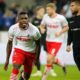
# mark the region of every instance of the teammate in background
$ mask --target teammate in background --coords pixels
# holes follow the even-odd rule
[[[73,54],[74,60],[80,72],[80,0],[73,0],[70,5],[70,6],[72,13],[74,16],[69,19],[68,18],[69,25],[68,38],[67,45],[67,49],[66,49],[69,53],[71,50],[71,43],[73,43],[73,48],[72,46],[73,50]]]
[[[6,61],[4,67],[5,71],[6,70],[8,69],[9,59],[11,54],[12,48],[12,43],[15,38],[15,40],[14,53],[12,59],[13,67],[12,72],[10,78],[10,80],[17,80],[17,76],[19,72],[20,67],[23,65],[24,65],[24,80],[29,80],[32,69],[32,65],[35,59],[36,54],[35,53],[36,45],[35,40],[38,40],[40,37],[41,36],[39,31],[35,26],[30,23],[28,17],[27,13],[22,11],[22,12],[19,13],[18,18],[18,23],[15,24],[10,27],[9,32],[9,37],[7,45],[7,54]]]
[[[37,40],[38,46],[37,59],[36,61],[37,71],[38,69],[37,73],[31,75],[34,76],[41,76],[40,67],[40,63],[39,58],[40,56],[41,46],[43,46],[45,51],[47,52],[46,47],[46,32],[43,34],[42,34],[41,38],[38,42]],[[36,6],[35,12],[35,16],[32,20],[32,24],[39,27],[41,23],[43,17],[45,13],[45,10],[43,6],[38,6],[37,8]],[[53,76],[57,76],[52,67],[51,75]]]
[[[36,41],[37,45],[37,50],[36,54],[37,54],[35,65],[37,68],[37,72],[31,75],[34,76],[42,76],[42,72],[40,70],[41,65],[40,62],[40,57],[41,47],[42,43],[41,43],[43,38],[44,41],[45,39],[45,37],[46,33],[44,36],[44,33],[38,41]],[[36,7],[34,16],[32,20],[32,24],[36,26],[37,26],[38,30],[39,28],[38,27],[40,26],[44,13],[45,15],[45,10],[43,6],[39,6],[37,7]],[[45,45],[44,44],[44,46],[45,46]]]
[[[56,56],[58,52],[61,47],[63,40],[63,35],[67,30],[68,32],[69,26],[68,28],[68,23],[64,16],[60,15],[56,13],[56,7],[54,3],[50,3],[46,5],[48,6],[46,8],[47,14],[45,14],[41,23],[40,27],[41,33],[44,33],[45,31],[45,26],[47,29],[47,34],[46,41],[47,49],[48,53],[47,64],[45,68],[44,74],[43,75],[42,80],[46,80],[47,77],[51,70],[53,65],[56,61],[55,60],[55,56]],[[58,64],[62,66],[63,67],[65,66],[60,64],[60,61],[59,63],[57,59],[57,64]]]

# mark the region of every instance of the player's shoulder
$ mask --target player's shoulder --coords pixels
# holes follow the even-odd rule
[[[29,23],[30,30],[32,30],[36,31],[34,30],[38,31],[38,30],[37,26],[36,26],[31,23]]]
[[[12,30],[16,29],[17,28],[18,28],[19,23],[15,23],[17,24],[13,24],[12,27],[11,25],[9,29]]]
[[[59,14],[57,14],[58,17],[62,19],[66,18],[63,16],[64,15]]]
[[[57,18],[59,19],[57,20],[63,21],[67,21],[67,20],[64,15],[58,14]]]

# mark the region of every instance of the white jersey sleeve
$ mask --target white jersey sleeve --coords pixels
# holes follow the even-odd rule
[[[38,40],[41,36],[40,31],[36,28],[35,27],[34,39],[34,40]]]
[[[12,25],[9,29],[8,34],[8,36],[9,40],[13,40],[14,36],[14,30]]]
[[[68,22],[64,16],[62,16],[61,24],[62,26],[63,27],[69,24],[68,23]]]

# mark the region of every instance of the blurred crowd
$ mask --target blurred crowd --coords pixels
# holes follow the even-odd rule
[[[33,6],[30,8],[26,5],[25,7],[21,7],[21,5],[17,3],[15,3],[15,2],[9,5],[8,6],[4,0],[0,0],[0,31],[4,30],[8,30],[11,25],[15,23],[16,23],[16,19],[17,13],[23,9],[26,10],[30,18],[30,19],[34,16],[34,12],[35,10],[33,9],[37,8],[35,7],[41,5],[45,7],[46,4],[50,2],[55,3],[57,7],[57,12],[64,15],[67,19],[68,18],[72,16],[71,12],[69,8],[70,0],[48,0],[45,5],[45,1],[47,0],[35,0],[36,2],[35,6]]]

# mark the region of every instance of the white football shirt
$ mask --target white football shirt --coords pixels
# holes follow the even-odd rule
[[[55,33],[61,31],[64,26],[68,25],[68,23],[64,16],[63,16],[59,14],[57,14],[57,16],[53,18],[51,17],[47,14],[45,14],[42,20],[41,24],[45,26],[47,29],[47,34],[46,41],[53,42],[63,42],[63,35],[62,35],[58,37],[55,36]]]
[[[8,34],[9,32],[9,40],[13,40],[14,38],[15,42],[14,40],[15,44],[14,42],[14,48],[16,48],[29,52],[34,52],[36,47],[35,39],[36,40],[38,40],[41,36],[40,32],[39,31],[35,26],[30,23],[29,22],[29,26],[28,29],[24,30],[20,29],[19,27],[19,23],[17,23],[13,25],[10,27]]]

